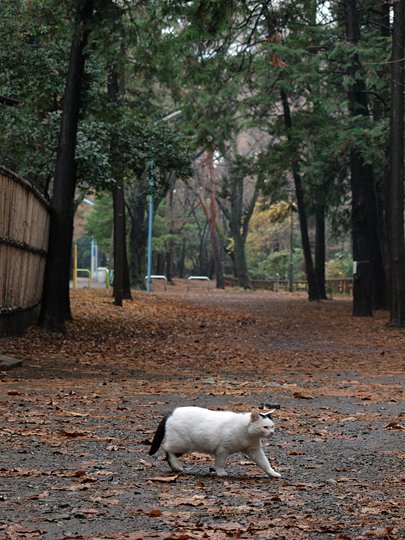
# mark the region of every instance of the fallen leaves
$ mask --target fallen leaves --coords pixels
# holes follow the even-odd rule
[[[182,474],[183,473],[179,473],[175,474],[171,474],[164,476],[157,476],[148,478],[148,481],[153,482],[171,483],[175,483],[177,480]]]
[[[42,540],[44,533],[45,532],[39,529],[35,529],[18,524],[13,524],[6,527],[4,531],[4,540],[20,540],[24,539],[31,540]]]
[[[314,397],[309,395],[301,392],[294,392],[293,395],[294,398],[297,399],[308,400],[312,400],[313,398]]]
[[[88,485],[65,485],[61,486],[52,486],[51,489],[55,491],[64,491],[73,492],[80,491],[84,491],[88,489]]]
[[[6,468],[0,468],[0,477],[35,477],[44,476],[48,474],[46,471],[37,469],[30,469],[17,467],[17,468],[8,469]]]
[[[190,496],[171,498],[169,502],[170,507],[187,506],[197,507],[198,506],[206,506],[206,495],[194,495],[190,497]]]
[[[58,433],[65,437],[72,438],[84,437],[88,437],[90,435],[89,432],[83,431],[69,431],[65,429],[60,429],[59,428]]]
[[[75,315],[67,336],[46,335],[34,326],[22,338],[2,340],[2,350],[24,359],[24,368],[0,375],[1,496],[0,538],[41,538],[63,524],[64,531],[81,531],[70,535],[59,528],[57,538],[159,540],[249,538],[300,540],[330,536],[338,539],[371,538],[393,540],[401,538],[401,491],[404,480],[398,467],[402,456],[397,442],[404,427],[399,411],[403,398],[402,379],[404,333],[387,328],[378,313],[372,320],[352,322],[349,302],[308,303],[303,297],[273,294],[212,292],[199,303],[172,297],[150,297],[134,292],[134,301],[117,310],[104,291],[74,291],[72,306]],[[171,474],[160,456],[148,459],[147,450],[159,419],[181,402],[244,411],[264,403],[281,403],[281,409],[274,413],[276,432],[265,452],[284,477],[276,482],[264,476],[243,457],[229,460],[227,479],[219,479],[208,472],[213,460],[203,455],[192,456],[187,474]]]
[[[400,422],[393,421],[395,422],[391,422],[385,426],[385,429],[392,430],[398,430],[403,431],[405,430],[405,426],[399,423]]]

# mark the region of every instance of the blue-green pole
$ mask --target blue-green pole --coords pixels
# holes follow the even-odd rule
[[[152,238],[153,220],[154,186],[154,174],[155,162],[153,157],[150,162],[150,176],[149,185],[150,191],[149,204],[148,227],[148,233],[147,256],[147,285],[146,283],[147,294],[149,295],[151,291],[151,278],[152,256]],[[181,110],[177,110],[169,114],[163,118],[155,122],[155,125],[169,120],[181,114]]]

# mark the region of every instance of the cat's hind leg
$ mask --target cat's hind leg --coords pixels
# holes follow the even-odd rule
[[[215,462],[214,467],[217,475],[220,476],[227,476],[227,474],[225,470],[225,466],[226,460],[228,454],[224,450],[218,449],[215,454]]]
[[[271,466],[269,462],[262,449],[263,448],[251,448],[247,453],[250,458],[264,471],[270,476],[278,478],[281,477],[281,474],[275,471]]]
[[[175,454],[171,452],[167,451],[166,452],[166,458],[172,470],[176,472],[182,472],[183,468],[180,462],[177,458],[181,456],[183,454]]]

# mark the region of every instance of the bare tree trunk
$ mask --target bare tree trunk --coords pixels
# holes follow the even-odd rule
[[[111,168],[115,181],[115,185],[113,191],[114,229],[114,301],[115,305],[122,307],[123,303],[123,299],[132,299],[130,288],[126,242],[125,198],[123,173],[121,163],[119,156],[119,134],[113,129],[111,134],[110,149]],[[108,83],[108,95],[109,101],[119,107],[119,97],[123,92],[123,88],[120,88],[120,84],[115,66],[113,66]]]
[[[130,279],[132,286],[138,289],[145,289],[145,283],[144,279],[146,274],[145,261],[145,251],[147,243],[146,198],[141,186],[141,193],[134,191],[130,193],[129,209],[130,223],[130,229],[129,233],[130,237]],[[144,185],[144,179],[141,179],[138,183],[140,186]]]
[[[229,226],[230,232],[233,242],[233,253],[232,258],[234,266],[234,272],[238,285],[246,289],[253,289],[249,275],[246,258],[245,247],[245,239],[242,230],[243,198],[243,181],[233,174],[231,179],[232,185],[232,191],[230,196],[231,208],[229,212]]]
[[[230,208],[220,202],[222,211],[228,221],[230,234],[233,241],[233,252],[229,254],[232,260],[234,268],[234,274],[237,279],[237,284],[245,289],[252,289],[252,285],[248,269],[245,246],[249,227],[249,223],[256,203],[259,191],[257,184],[246,208],[244,208],[244,179],[238,170],[227,163],[228,175],[230,179],[230,195],[229,193]]]
[[[173,254],[174,248],[173,241],[170,239],[168,243],[166,255],[165,259],[166,275],[168,282],[173,284]],[[166,198],[169,227],[169,232],[172,236],[175,232],[174,227],[173,204],[173,187],[168,193]]]
[[[214,164],[212,151],[207,151],[207,159],[209,182],[210,205],[209,208],[200,190],[198,193],[199,199],[207,220],[209,227],[213,256],[215,263],[216,287],[220,289],[224,289],[224,276],[223,267],[217,231],[217,223],[218,209],[216,197],[215,176]]]
[[[390,147],[391,151],[389,184],[387,189],[388,195],[387,221],[390,295],[390,326],[405,326],[405,253],[404,230],[404,90],[404,70],[405,66],[404,59],[405,33],[404,27],[405,21],[405,0],[393,0],[394,14],[391,71],[392,75],[391,94]]]
[[[325,250],[325,207],[319,203],[315,211],[316,229],[315,252],[315,268],[316,278],[320,299],[326,299],[327,297],[325,287],[325,261],[326,257]]]
[[[309,237],[306,210],[304,198],[304,192],[302,184],[301,176],[299,172],[297,163],[293,163],[292,168],[299,218],[302,245],[305,263],[305,268],[308,284],[308,299],[312,301],[322,299],[319,291],[314,268]],[[289,103],[287,95],[285,91],[281,89],[280,93],[283,107],[284,119],[287,130],[287,137],[290,139],[289,131],[292,127],[292,121]]]
[[[50,207],[50,231],[48,253],[45,270],[44,285],[39,323],[47,330],[54,332],[65,332],[65,321],[71,318],[69,291],[69,276],[73,229],[74,197],[76,182],[76,172],[75,153],[82,87],[82,83],[86,58],[84,50],[87,43],[95,4],[95,0],[84,0],[77,9],[75,26],[70,55],[69,66],[64,96],[58,148],[55,169],[53,192]]]
[[[120,178],[116,178],[116,183],[113,192],[114,220],[114,293],[114,304],[122,308],[124,295],[124,252],[125,236],[124,232],[125,228],[125,223],[123,211],[124,206],[123,183]]]

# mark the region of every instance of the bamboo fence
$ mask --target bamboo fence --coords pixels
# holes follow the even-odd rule
[[[41,299],[48,241],[49,225],[49,215],[47,202],[37,191],[24,180],[4,167],[0,166],[0,335],[11,335],[21,333],[37,316]]]

